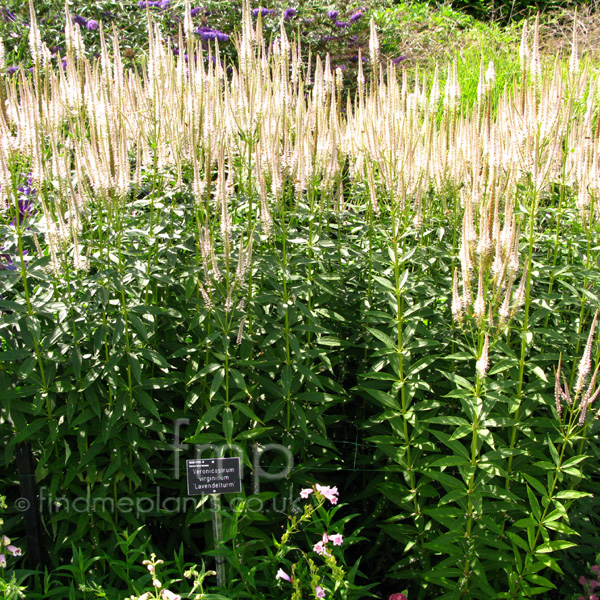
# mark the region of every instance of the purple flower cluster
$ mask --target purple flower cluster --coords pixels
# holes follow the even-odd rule
[[[328,18],[332,20],[337,20],[337,18],[339,14],[339,12],[335,10],[332,10],[327,13]]]
[[[73,18],[73,22],[77,24],[82,28],[86,28],[90,31],[94,31],[99,29],[99,23],[93,19],[87,20],[82,16],[76,14]]]
[[[284,20],[289,20],[295,16],[297,15],[297,10],[293,8],[287,8],[284,12]]]
[[[349,23],[353,23],[357,21],[364,16],[364,13],[363,13],[359,11],[359,12],[354,13],[349,19]]]
[[[348,57],[349,62],[354,63],[358,63],[359,58],[358,54],[353,55]],[[363,63],[367,61],[367,58],[363,56],[361,56],[361,60]]]
[[[171,0],[139,0],[138,5],[139,8],[156,7],[161,9],[165,9],[171,6]]]
[[[0,7],[0,13],[2,16],[4,21],[7,22],[12,21],[16,21],[16,17],[15,14],[6,8],[2,7]]]
[[[199,15],[202,11],[202,8],[198,7],[194,8],[193,7],[190,11],[190,15],[193,19],[194,18]]]
[[[252,13],[254,17],[256,17],[260,14],[263,18],[264,17],[268,15],[275,14],[275,10],[264,8],[260,7],[262,8],[256,8],[252,10]]]
[[[408,57],[408,55],[401,55],[396,58],[392,59],[392,63],[394,64],[398,64],[407,59]]]
[[[224,33],[209,27],[201,27],[197,29],[196,28],[195,33],[199,34],[203,42],[211,41],[215,39],[220,42],[225,42],[229,40],[229,36]]]
[[[33,202],[32,196],[37,195],[37,190],[31,187],[32,185],[32,177],[30,173],[22,176],[25,178],[24,184],[17,188],[20,193],[18,201],[19,216],[18,220],[21,224],[30,216],[34,215],[36,212]],[[18,219],[14,218],[10,225],[16,225]]]
[[[337,21],[335,21],[335,26],[341,29],[345,29],[349,27],[351,25],[347,22]]]

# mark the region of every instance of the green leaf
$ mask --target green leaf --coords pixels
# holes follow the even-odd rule
[[[297,364],[296,366],[299,372],[309,381],[314,385],[318,387],[319,389],[324,390],[324,389],[318,377],[309,369],[305,366],[301,364]]]
[[[360,389],[366,392],[374,398],[384,406],[393,410],[397,411],[401,411],[401,408],[397,401],[397,399],[386,393],[380,390],[373,389],[362,386],[361,385]]]
[[[188,441],[188,443],[196,443],[195,438],[196,435],[200,434],[203,428],[215,419],[224,407],[224,404],[217,404],[210,407],[204,414],[200,420],[197,427],[194,435]]]
[[[127,353],[127,359],[135,379],[138,384],[141,384],[141,367],[140,362],[137,356],[131,353]]]
[[[223,413],[223,429],[225,438],[228,444],[232,443],[233,436],[234,422],[232,411],[230,407],[225,407]]]
[[[541,518],[541,509],[538,501],[535,495],[529,486],[526,486],[530,506],[534,516],[537,522],[539,522]]]
[[[388,335],[377,329],[372,328],[367,326],[367,330],[375,337],[384,343],[388,348],[393,349],[397,349],[397,344]]]
[[[143,322],[136,314],[132,313],[128,313],[129,319],[144,341],[148,343],[148,334],[145,326]]]
[[[553,498],[560,499],[576,499],[586,497],[593,497],[592,493],[574,490],[564,490],[558,492]]]
[[[560,459],[559,454],[557,450],[550,437],[549,435],[547,438],[549,449],[555,464],[557,467],[560,463]]]
[[[134,398],[140,402],[157,420],[160,420],[160,415],[155,402],[149,394],[143,390],[139,388],[135,388],[133,394]]]
[[[466,390],[468,390],[474,393],[474,389],[472,385],[468,380],[461,376],[454,373],[444,372],[446,371],[440,371],[444,376],[460,388]]]
[[[575,535],[579,536],[580,534],[568,526],[564,523],[559,521],[554,521],[550,522],[544,522],[544,526],[548,529],[551,529],[567,535]]]
[[[31,438],[35,432],[39,431],[45,424],[48,418],[43,417],[36,420],[29,424],[23,429],[17,433],[15,437],[11,440],[10,444],[17,444]]]
[[[167,362],[163,356],[156,351],[152,349],[148,348],[140,348],[139,353],[145,358],[153,362],[159,366],[163,368],[168,368],[171,366]]]
[[[529,552],[529,547],[526,541],[517,534],[513,532],[507,531],[506,534],[512,542],[526,552]]]
[[[543,484],[539,481],[529,474],[523,473],[522,475],[531,486],[543,497],[547,495],[547,491]]]
[[[464,418],[453,415],[447,415],[449,416],[437,417],[433,417],[426,419],[422,420],[422,422],[427,423],[441,424],[452,425],[463,425],[467,427],[472,430],[471,424]]]
[[[581,456],[576,456],[564,462],[561,468],[566,469],[583,461],[587,459],[589,457],[584,455],[579,455]]]
[[[415,375],[422,370],[427,368],[436,361],[439,357],[439,355],[429,355],[420,359],[410,366],[406,374],[407,379],[410,377]]]
[[[469,461],[462,457],[448,456],[436,460],[428,466],[433,467],[461,466],[469,464]]]
[[[245,415],[251,420],[259,423],[264,424],[249,406],[241,402],[233,402],[230,406],[237,409]]]
[[[537,585],[541,585],[549,589],[556,589],[556,586],[550,581],[544,577],[537,574],[530,574],[526,576],[527,580]]]
[[[216,372],[213,378],[210,389],[209,396],[209,400],[211,400],[220,388],[225,376],[225,369],[221,366]]]
[[[555,540],[540,545],[535,551],[536,554],[547,553],[556,552],[554,551],[563,550],[577,545],[575,543],[564,540]]]

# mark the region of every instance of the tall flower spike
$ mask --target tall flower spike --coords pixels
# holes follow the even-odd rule
[[[451,308],[452,313],[454,320],[457,324],[461,324],[463,320],[463,307],[461,298],[459,294],[458,287],[458,268],[455,266],[453,281],[452,301]]]
[[[490,59],[485,75],[485,80],[486,90],[490,90],[494,85],[496,78],[494,62]]]
[[[369,45],[370,59],[373,66],[377,65],[379,61],[380,47],[379,41],[376,30],[375,26],[375,22],[373,17],[371,17],[370,24],[370,34]]]
[[[562,401],[563,391],[560,384],[561,366],[562,358],[562,354],[559,355],[559,361],[555,377],[555,403],[557,412],[560,418],[562,414]]]
[[[596,312],[591,327],[583,354],[578,367],[578,375],[574,391],[576,398],[582,390],[585,383],[585,380],[591,371],[591,354],[594,334],[598,316],[598,312]]]
[[[480,377],[484,377],[486,374],[489,367],[489,337],[487,333],[485,334],[484,342],[480,358],[477,362],[476,367],[477,372]]]
[[[485,93],[485,73],[484,68],[483,55],[480,60],[480,64],[479,77],[477,91],[477,98],[480,102]]]
[[[537,14],[534,29],[534,36],[530,59],[529,64],[529,70],[532,77],[539,80],[541,76],[541,61],[539,49],[539,16]]]
[[[584,425],[588,409],[597,397],[600,392],[600,387],[593,392],[595,386],[598,373],[600,367],[600,363],[596,368],[594,372],[587,390],[586,391],[583,396],[580,406],[581,411],[579,421],[579,427]]]
[[[483,270],[479,268],[478,281],[478,290],[476,299],[473,306],[473,316],[477,321],[480,326],[481,322],[485,315],[485,302],[484,293],[483,274]]]
[[[572,49],[569,66],[569,71],[571,75],[575,75],[579,69],[579,52],[578,48],[577,27],[577,10],[575,10],[573,25]]]
[[[527,69],[529,60],[529,49],[527,39],[527,21],[524,19],[523,24],[521,39],[519,49],[519,55],[521,64],[521,68],[524,70]]]

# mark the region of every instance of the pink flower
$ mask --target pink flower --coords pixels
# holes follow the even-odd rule
[[[589,596],[589,600],[598,600],[598,596],[596,594],[592,594]]]
[[[321,541],[314,545],[313,550],[315,552],[321,555],[325,554],[325,547],[323,541]]]
[[[276,575],[276,579],[283,579],[289,582],[292,582],[292,580],[289,575],[288,575],[280,568],[277,573]]]
[[[9,545],[11,541],[6,535],[3,535],[2,538],[2,540],[5,545]]]
[[[329,535],[329,540],[335,545],[337,546],[342,545],[343,541],[343,536],[340,534],[335,534],[330,536]]]
[[[324,598],[325,596],[325,591],[320,586],[316,586],[315,592],[317,598]]]
[[[0,567],[4,568],[5,566],[6,568],[6,559],[4,554],[0,554]]]
[[[338,503],[338,497],[337,497],[339,493],[337,487],[322,486],[316,483],[316,490],[327,499],[334,505]]]
[[[599,582],[595,580],[591,580],[589,581],[590,589],[593,590],[600,585],[600,582]]]
[[[8,544],[7,549],[13,556],[20,556],[22,553],[20,548],[16,547],[13,545],[9,545]]]
[[[149,592],[147,592],[139,596],[137,600],[149,600],[151,595]]]
[[[300,495],[300,497],[305,499],[308,498],[309,495],[315,491],[311,488],[308,488],[306,489],[301,490]]]
[[[326,533],[324,533],[322,539],[322,541],[324,544],[328,542],[330,538],[328,536]]]
[[[164,600],[181,600],[181,596],[170,591],[166,589],[163,589],[161,593],[161,598]]]
[[[600,566],[596,565],[595,565],[591,567],[591,569],[596,575],[600,575]]]
[[[582,575],[579,579],[579,583],[584,586],[587,584],[587,579],[583,576]]]
[[[402,593],[394,593],[396,594],[392,594],[389,598],[389,600],[407,600],[407,597]]]

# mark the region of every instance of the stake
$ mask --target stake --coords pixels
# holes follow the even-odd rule
[[[215,550],[219,550],[222,540],[222,521],[220,512],[221,508],[220,494],[211,494],[212,514],[212,519],[213,531]],[[217,582],[218,586],[222,588],[225,587],[225,558],[221,555],[215,556],[216,564]]]
[[[43,559],[43,547],[41,533],[41,524],[38,495],[35,482],[35,472],[34,461],[30,446],[26,441],[16,445],[16,453],[17,469],[19,474],[21,499],[25,501],[23,513],[27,542],[27,561],[30,569],[43,568],[45,563]]]

